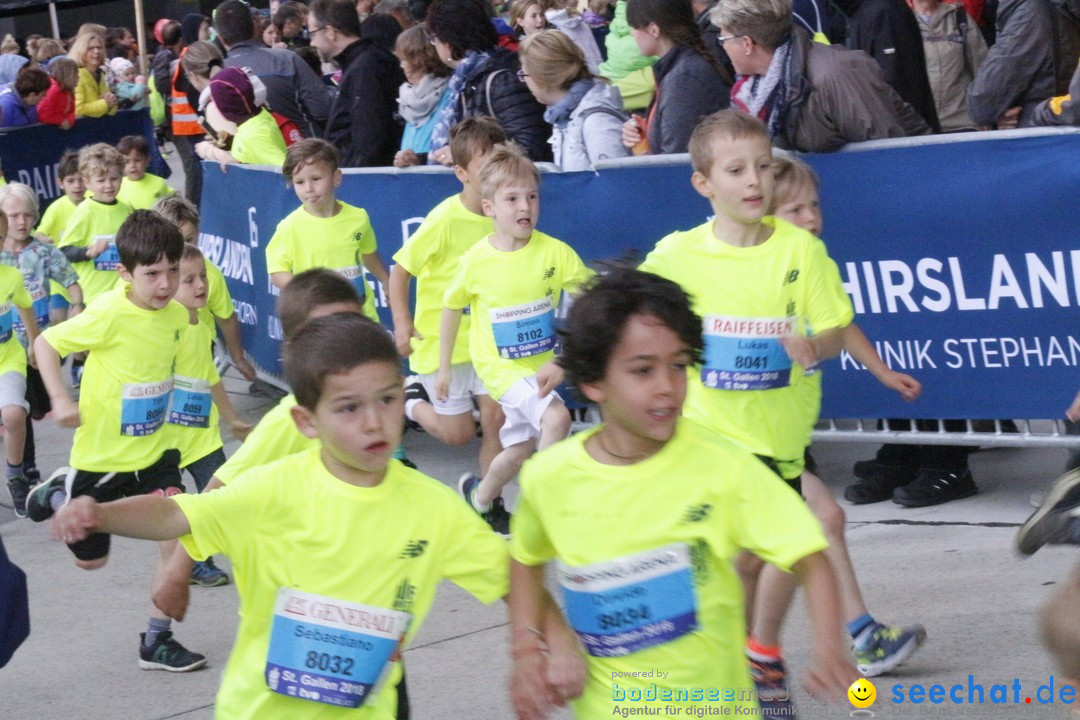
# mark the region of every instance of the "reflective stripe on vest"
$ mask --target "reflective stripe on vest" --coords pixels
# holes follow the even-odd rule
[[[187,49],[181,52],[181,60],[177,61],[177,65],[172,77],[170,98],[169,103],[172,113],[172,131],[174,135],[185,136],[203,136],[206,132],[200,123],[195,109],[191,105],[185,93],[177,89],[177,82],[182,71],[182,59]]]

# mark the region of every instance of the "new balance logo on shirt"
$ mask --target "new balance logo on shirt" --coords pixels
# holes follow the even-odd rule
[[[419,540],[408,542],[399,557],[399,559],[410,559],[418,557],[423,554],[428,544],[428,540]]]

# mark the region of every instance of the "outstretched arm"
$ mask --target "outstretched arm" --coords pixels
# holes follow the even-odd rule
[[[92,532],[100,532],[135,538],[160,541],[176,539],[191,532],[187,518],[173,499],[160,496],[142,495],[101,504],[86,495],[74,498],[54,515],[52,523],[53,536],[68,543],[84,539]]]

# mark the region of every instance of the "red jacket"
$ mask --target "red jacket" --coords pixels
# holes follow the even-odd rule
[[[45,96],[40,102],[37,107],[39,123],[58,125],[62,124],[65,119],[69,121],[69,125],[73,125],[75,121],[75,97],[73,92],[66,92],[60,87],[55,78],[50,78],[50,86]]]

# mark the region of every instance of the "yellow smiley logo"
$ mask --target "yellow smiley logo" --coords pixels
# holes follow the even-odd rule
[[[872,683],[864,678],[860,678],[849,686],[848,693],[849,700],[854,707],[859,708],[868,708],[873,704],[876,698],[876,689]]]

